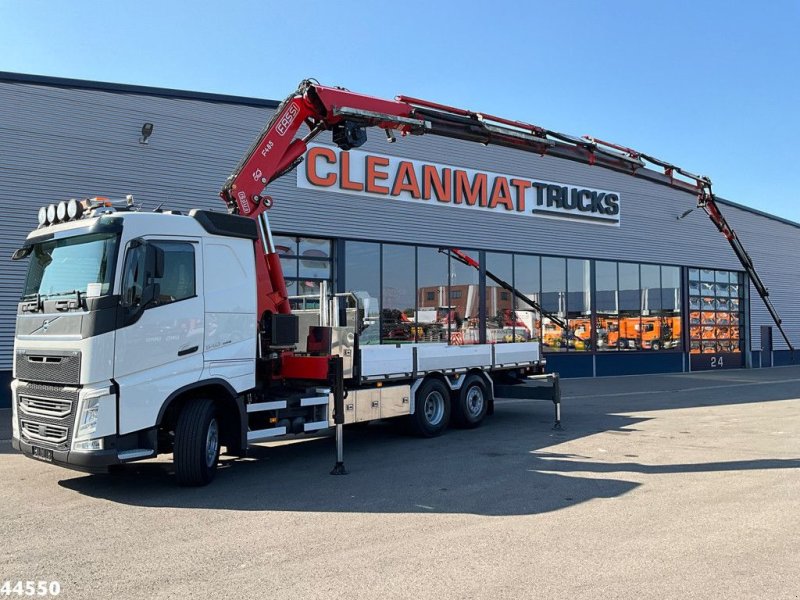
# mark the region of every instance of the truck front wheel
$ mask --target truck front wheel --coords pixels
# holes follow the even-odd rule
[[[436,437],[445,431],[450,419],[450,394],[446,385],[440,380],[432,378],[424,382],[417,391],[415,397],[415,414],[410,415],[411,427],[414,433],[423,437]]]
[[[175,432],[174,459],[177,481],[181,486],[202,486],[208,484],[215,475],[220,452],[220,425],[214,400],[206,398],[191,401],[185,405],[178,419]]]

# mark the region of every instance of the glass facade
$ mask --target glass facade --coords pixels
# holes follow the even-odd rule
[[[449,342],[449,335],[455,324],[463,321],[463,309],[460,315],[456,311],[456,307],[451,305],[448,282],[449,278],[448,272],[449,260],[447,255],[434,248],[417,247],[417,267],[416,272],[417,300],[414,321],[417,342],[436,342],[445,343]]]
[[[540,282],[541,272],[540,257],[527,255],[513,255],[513,283],[517,291],[521,294],[522,298],[518,296],[514,298],[515,324],[515,337],[517,341],[528,341],[541,342],[542,314],[534,307],[527,303],[523,298],[527,299],[533,301],[536,305],[541,306],[541,286]]]
[[[461,344],[539,341],[547,352],[573,353],[683,350],[683,294],[688,298],[686,339],[691,353],[740,352],[744,345],[740,324],[744,322],[744,276],[739,272],[681,268],[676,266],[477,251],[464,251],[483,264],[490,275],[482,277],[480,271],[455,260],[439,248],[374,242],[341,241],[344,289],[358,293],[365,305],[365,328],[360,339],[362,344],[423,342]],[[308,296],[303,305],[311,309],[321,281],[334,279],[331,241],[314,238],[275,236],[291,296]],[[545,317],[525,300],[538,304],[558,320]],[[517,295],[501,286],[502,281],[513,286]],[[687,275],[688,290],[681,281]]]
[[[690,353],[697,354],[702,353],[741,352],[744,345],[741,326],[744,322],[744,294],[743,275],[737,272],[702,269],[688,269],[689,316],[689,335]]]
[[[589,351],[592,347],[591,337],[592,329],[591,272],[590,261],[583,259],[567,259],[567,312],[569,331],[567,338],[568,348],[572,351]]]
[[[660,350],[680,349],[682,336],[680,268],[674,266],[596,261],[595,266],[597,308],[595,327],[598,351]]]
[[[416,247],[382,243],[381,266],[382,280],[381,317],[381,342],[386,343],[415,341],[418,337],[422,337],[415,324],[416,304]],[[347,241],[346,246],[346,257],[352,242]]]
[[[380,344],[380,331],[381,299],[381,245],[377,243],[365,242],[352,242],[348,247],[348,260],[345,266],[345,279],[348,289],[358,291],[360,299],[364,306],[364,317],[363,328],[359,340],[361,344]]]
[[[287,236],[278,235],[273,238],[277,253],[279,254],[290,301],[294,308],[307,308],[318,307],[319,302],[320,282],[324,280],[330,282],[332,278],[332,245],[330,240],[315,238]]]
[[[485,297],[486,314],[485,335],[486,341],[490,343],[522,342],[530,340],[530,328],[515,314],[513,294],[504,288],[496,281],[487,276],[486,280]],[[514,268],[513,255],[487,252],[485,256],[486,270],[502,281],[509,283],[514,281]]]
[[[544,257],[541,259],[541,307],[547,313],[562,319],[566,317],[566,258]],[[566,333],[558,323],[546,316],[542,317],[542,344],[545,350],[558,351],[563,351],[567,349]]]

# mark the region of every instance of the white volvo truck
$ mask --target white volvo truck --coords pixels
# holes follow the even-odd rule
[[[347,398],[342,397],[343,424],[411,415],[418,433],[437,436],[451,420],[467,426],[477,425],[491,408],[493,378],[500,373],[517,380],[541,368],[538,344],[469,345],[421,344],[358,347],[361,313],[356,297],[348,295],[330,298],[323,310],[302,311],[285,320],[277,319],[269,340],[259,329],[254,241],[258,238],[254,220],[201,210],[185,215],[116,210],[100,204],[84,217],[40,228],[31,234],[19,255],[29,256],[29,272],[17,319],[13,384],[13,446],[32,457],[79,469],[103,470],[112,465],[152,457],[161,452],[174,452],[177,476],[182,483],[205,483],[212,477],[222,445],[234,455],[244,455],[249,444],[288,434],[319,431],[334,425],[334,395],[338,386],[347,386]],[[282,372],[292,356],[308,360],[309,368],[319,372]],[[341,358],[339,377],[329,369],[332,356]],[[296,331],[303,326],[305,339],[297,340]]]
[[[144,213],[97,198],[53,204],[39,211],[39,225],[13,257],[31,261],[18,311],[12,388],[13,446],[33,458],[79,469],[93,470],[173,452],[177,480],[186,485],[206,485],[215,473],[221,446],[234,455],[245,456],[249,444],[288,434],[315,432],[337,426],[337,473],[342,473],[342,425],[388,418],[405,418],[421,436],[441,434],[450,424],[476,426],[492,411],[494,397],[550,398],[556,406],[556,424],[560,421],[558,377],[544,375],[539,343],[359,345],[363,307],[357,294],[323,294],[316,310],[293,311],[265,213],[273,204],[264,187],[299,163],[315,135],[330,129],[334,143],[346,151],[364,144],[369,126],[384,129],[390,142],[399,135],[431,134],[528,151],[620,171],[697,195],[699,204],[729,241],[784,335],[766,291],[737,237],[719,212],[709,180],[638,152],[591,138],[577,138],[528,124],[406,97],[384,100],[304,81],[282,104],[220,191],[229,212],[193,211],[186,215],[163,212]],[[456,249],[443,248],[451,257],[475,268],[569,332],[569,326]]]

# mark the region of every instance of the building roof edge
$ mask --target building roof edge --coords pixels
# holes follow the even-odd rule
[[[239,96],[146,86],[93,81],[77,79],[16,73],[0,71],[0,82],[24,83],[57,87],[97,90],[118,93],[145,95],[172,98],[187,99],[270,108],[278,108],[279,101]]]

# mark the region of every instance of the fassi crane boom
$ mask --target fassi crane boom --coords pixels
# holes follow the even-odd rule
[[[698,203],[730,244],[790,349],[794,349],[769,298],[769,293],[737,235],[722,215],[712,192],[710,178],[693,174],[674,165],[628,148],[587,136],[575,137],[526,123],[403,96],[387,100],[351,92],[344,89],[323,86],[312,80],[305,80],[281,105],[224,185],[220,193],[230,212],[257,219],[259,226],[262,260],[257,261],[259,315],[291,312],[281,267],[264,211],[271,207],[273,199],[263,194],[264,188],[273,180],[292,169],[301,161],[310,141],[324,130],[331,130],[334,143],[343,151],[358,147],[366,141],[366,127],[377,127],[385,130],[389,141],[394,141],[394,131],[404,135],[432,134],[457,139],[512,148],[562,158],[626,173],[696,195]],[[310,129],[304,137],[295,137],[304,124]],[[646,167],[653,165],[663,169],[663,174]]]
[[[484,272],[487,277],[496,283],[501,287],[512,293],[517,298],[533,308],[536,311],[563,329],[566,335],[587,342],[591,341],[587,338],[583,338],[574,333],[567,322],[556,315],[546,310],[536,301],[520,292],[509,283],[502,279],[492,272],[485,268]],[[439,250],[455,260],[480,271],[480,263],[459,249],[453,248]]]
[[[671,186],[696,193],[699,207],[706,213],[717,228],[726,238],[757,291],[790,350],[794,354],[794,348],[787,334],[782,325],[782,321],[769,297],[769,291],[758,274],[751,258],[745,249],[738,236],[722,214],[712,191],[712,183],[710,178],[693,174],[666,162],[621,146],[586,136],[583,138],[619,151],[632,158],[645,161],[663,168]],[[675,179],[676,174],[694,181],[694,185],[683,180]],[[689,210],[679,218],[687,215]]]

